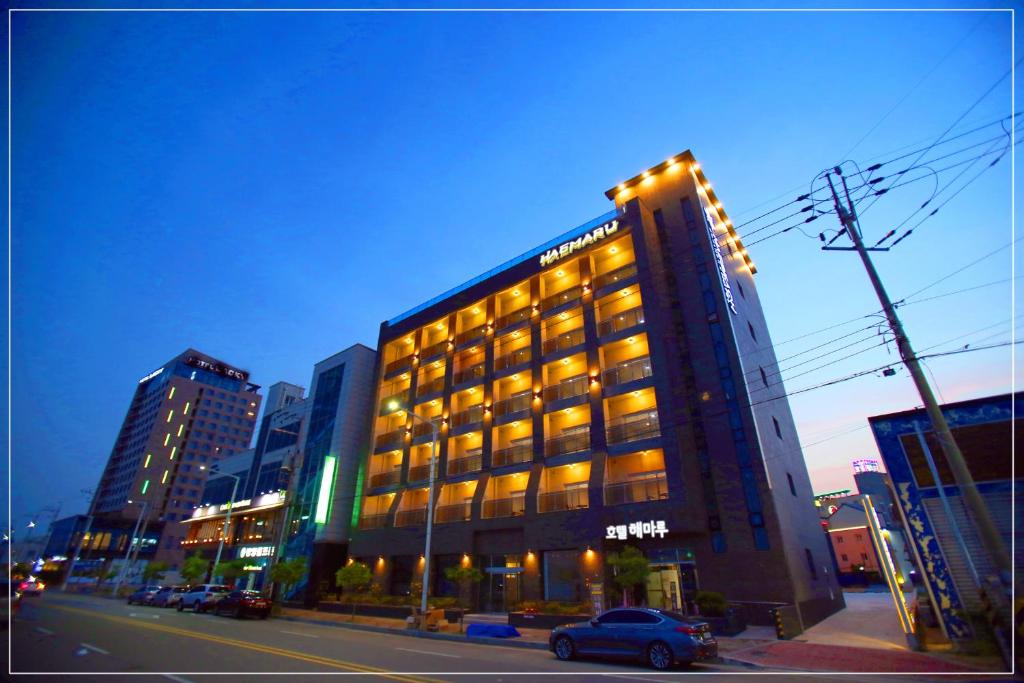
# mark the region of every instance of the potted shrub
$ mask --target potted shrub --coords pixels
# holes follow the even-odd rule
[[[745,630],[746,625],[742,614],[730,608],[723,594],[711,591],[698,591],[694,599],[700,614],[700,618],[708,623],[714,635],[723,635],[728,636],[735,635]]]

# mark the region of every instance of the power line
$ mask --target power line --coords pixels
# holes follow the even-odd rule
[[[981,256],[967,264],[957,269],[904,297],[899,302],[905,301],[941,283],[973,266],[997,254],[1024,239],[1024,236],[1015,240]]]

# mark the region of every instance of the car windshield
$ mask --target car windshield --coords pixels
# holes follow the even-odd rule
[[[173,589],[174,594],[175,593],[184,593],[189,591],[189,587],[177,587]]]

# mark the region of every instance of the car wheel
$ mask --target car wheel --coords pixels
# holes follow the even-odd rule
[[[269,611],[266,611],[261,614],[259,618],[262,620],[266,620],[269,616]]]
[[[561,635],[556,640],[554,644],[554,651],[558,659],[565,661],[571,660],[575,658],[575,646],[571,638],[565,635]]]
[[[192,603],[192,608],[194,613],[199,613],[202,611],[201,607],[200,602],[201,601],[197,600]]]
[[[241,606],[237,606],[234,610],[233,615],[234,618],[239,619],[242,617],[242,610]]]
[[[184,606],[183,602],[179,601],[177,604],[177,611],[182,612],[184,608]]]
[[[656,641],[647,648],[646,659],[647,663],[653,668],[657,670],[666,670],[672,666],[674,657],[671,648],[665,643],[661,641]]]
[[[133,601],[131,597],[130,596],[127,600],[127,604],[130,605],[134,604],[133,603]]]

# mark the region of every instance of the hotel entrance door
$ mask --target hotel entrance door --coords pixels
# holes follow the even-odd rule
[[[484,556],[484,570],[485,576],[481,583],[481,609],[485,612],[507,612],[517,603],[521,600],[521,575],[524,570],[518,556],[508,555]]]

